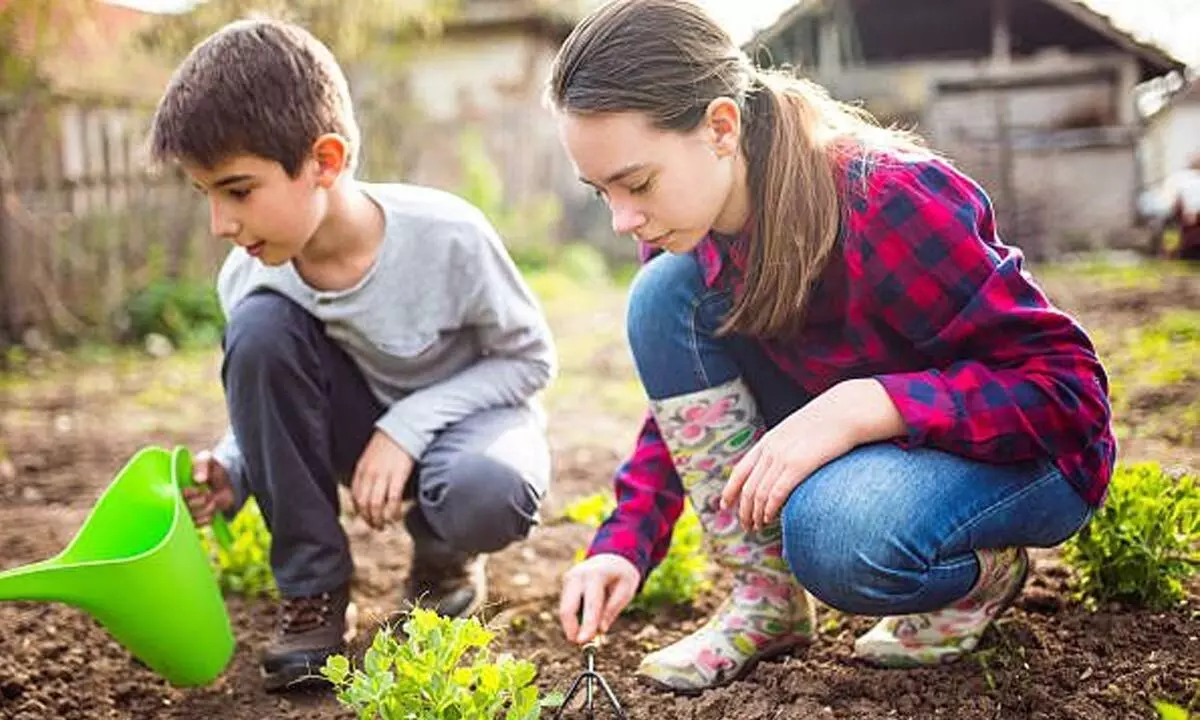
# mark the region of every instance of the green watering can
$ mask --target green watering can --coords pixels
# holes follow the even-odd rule
[[[183,447],[170,451],[152,446],[137,452],[103,494],[68,547],[53,558],[0,573],[0,600],[60,601],[88,612],[128,651],[175,686],[197,686],[209,684],[221,674],[232,657],[235,641],[224,601],[179,488],[192,483],[190,453]]]

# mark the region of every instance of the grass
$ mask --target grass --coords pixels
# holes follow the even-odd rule
[[[223,417],[219,370],[219,350],[215,347],[179,351],[161,361],[148,357],[140,348],[85,345],[50,359],[31,357],[18,348],[8,351],[7,372],[0,371],[0,406],[5,409],[5,423],[36,424],[40,416],[65,409],[100,406],[120,422],[129,422],[147,432],[184,429],[196,425],[208,429]],[[593,434],[618,433],[631,436],[647,406],[624,337],[624,307],[633,269],[625,267],[610,271],[578,247],[565,255],[570,261],[524,274],[548,316],[560,361],[560,374],[543,395],[552,419],[586,428],[590,418],[604,418],[605,425],[592,429]],[[1185,394],[1175,398],[1176,389],[1200,381],[1200,310],[1164,309],[1148,324],[1137,328],[1100,322],[1090,330],[1110,375],[1119,436],[1150,435],[1183,445],[1192,444],[1200,431],[1200,398]],[[1179,263],[1154,262],[1135,264],[1087,260],[1036,268],[1037,277],[1052,286],[1153,290],[1161,287],[1167,278],[1200,276],[1200,267]]]
[[[221,408],[222,394],[219,378],[219,353],[214,349],[180,351],[161,359],[151,358],[138,348],[122,347],[84,346],[47,357],[24,358],[10,370],[0,374],[0,419],[6,428],[39,428],[45,425],[48,418],[55,423],[80,420],[110,430],[116,425],[146,434],[181,433],[211,425],[214,408]]]
[[[1153,435],[1184,445],[1192,445],[1200,431],[1200,399],[1192,388],[1200,381],[1200,311],[1185,309],[1170,309],[1162,312],[1149,324],[1116,332],[1092,332],[1097,348],[1109,374],[1112,402],[1120,436]]]
[[[1050,265],[1034,269],[1036,277],[1056,296],[1061,292],[1069,301],[1065,309],[1077,313],[1085,323],[1108,373],[1118,441],[1151,440],[1182,448],[1200,447],[1200,311],[1189,305],[1200,282],[1200,264],[1174,261],[1118,261],[1102,257]]]
[[[627,283],[625,279],[616,280],[606,276],[580,280],[556,269],[528,274],[529,284],[542,303],[554,336],[560,366],[559,375],[545,393],[545,402],[552,416],[567,411],[609,415],[636,421],[645,410],[646,400],[633,367],[624,334],[624,312]]]
[[[1161,289],[1167,279],[1197,275],[1200,267],[1179,262],[1162,260],[1144,261],[1116,261],[1102,255],[1079,260],[1048,264],[1035,269],[1036,277],[1049,283],[1072,283],[1085,278],[1089,285],[1106,290],[1126,289],[1147,290]]]
[[[166,358],[154,359],[135,346],[83,345],[47,356],[33,356],[18,348],[10,351],[6,360],[7,371],[0,370],[0,426],[41,428],[60,414],[97,414],[142,434],[219,432],[224,417],[218,346],[179,350]],[[613,415],[632,425],[645,409],[645,401],[624,340],[624,283],[595,270],[595,265],[577,261],[574,267],[529,272],[526,277],[549,318],[560,361],[560,375],[544,394],[545,403],[552,416],[569,411]]]

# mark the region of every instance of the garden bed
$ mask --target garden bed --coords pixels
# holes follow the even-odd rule
[[[676,698],[639,685],[632,674],[643,654],[696,629],[715,605],[715,594],[694,606],[625,617],[613,628],[596,661],[633,718],[779,718],[1026,718],[1098,720],[1153,717],[1152,700],[1188,703],[1200,684],[1200,604],[1194,583],[1186,607],[1158,613],[1112,604],[1090,611],[1071,599],[1069,571],[1054,550],[1037,553],[1035,571],[1023,598],[987,637],[981,651],[954,666],[914,671],[884,671],[864,667],[851,659],[852,640],[872,622],[821,608],[819,641],[790,658],[762,666],[745,680],[694,698]],[[122,370],[113,386],[141,398],[136,406],[115,405],[112,387],[92,388],[81,375],[49,367],[31,390],[9,377],[0,425],[8,459],[0,462],[0,569],[50,556],[64,546],[111,475],[144,442],[201,444],[219,429],[221,413],[213,357],[195,364],[181,365],[182,387],[148,390],[171,372]],[[581,669],[582,653],[564,641],[556,621],[558,580],[591,530],[558,519],[567,503],[605,488],[636,427],[638,403],[623,396],[610,402],[590,403],[625,391],[632,374],[620,342],[621,292],[613,289],[583,311],[550,307],[565,359],[562,389],[550,397],[557,479],[545,513],[548,522],[528,540],[491,558],[491,621],[502,633],[496,645],[538,665],[540,688],[564,691]],[[193,690],[174,689],[136,663],[83,613],[63,606],[26,603],[0,603],[0,718],[222,718],[228,720],[349,717],[328,693],[276,696],[261,692],[256,657],[273,628],[269,602],[229,599],[239,645],[232,666],[213,686]],[[1122,457],[1200,469],[1200,355],[1177,357],[1187,344],[1163,347],[1151,336],[1162,320],[1186,326],[1200,304],[1200,274],[1180,269],[1119,271],[1094,268],[1047,273],[1046,286],[1096,335],[1116,388]],[[402,530],[376,535],[354,518],[349,523],[357,565],[354,595],[364,630],[390,611],[407,567],[409,543]],[[181,398],[189,402],[188,417],[179,418]],[[597,341],[596,327],[612,330]],[[193,382],[210,389],[194,395]]]

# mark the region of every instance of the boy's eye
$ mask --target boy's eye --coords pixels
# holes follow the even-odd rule
[[[237,189],[232,189],[228,191],[228,194],[235,199],[239,200],[243,200],[247,198],[251,191],[250,189],[241,188]]]

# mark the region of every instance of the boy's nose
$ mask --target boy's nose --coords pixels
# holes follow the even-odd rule
[[[216,237],[231,240],[236,237],[238,230],[238,226],[235,220],[226,213],[222,212],[214,203],[210,207],[210,231]]]
[[[611,207],[613,232],[619,235],[632,234],[639,228],[646,224],[646,215],[630,205],[613,204]]]

